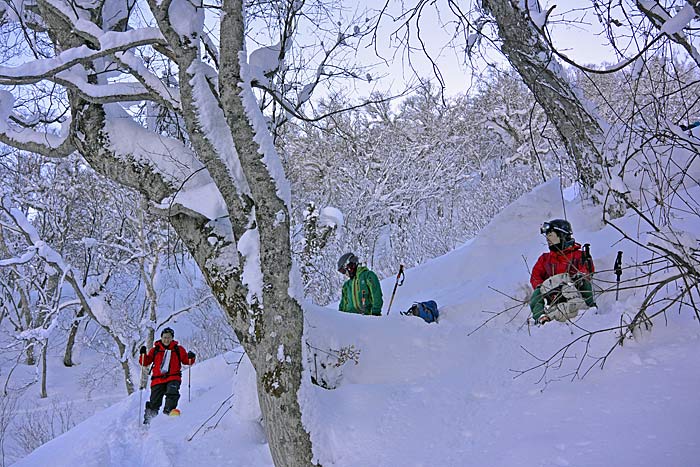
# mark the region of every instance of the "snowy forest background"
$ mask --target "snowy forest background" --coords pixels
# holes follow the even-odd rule
[[[700,118],[700,56],[695,48],[696,0],[602,5],[566,12],[504,0],[483,2],[466,12],[453,1],[434,6],[450,16],[442,23],[428,15],[427,2],[405,5],[403,14],[388,14],[400,6],[388,1],[386,10],[362,10],[325,1],[226,2],[203,6],[183,0],[168,2],[39,0],[1,3],[0,180],[0,344],[3,350],[0,437],[4,465],[20,458],[97,411],[102,388],[120,385],[125,397],[143,384],[135,357],[140,345],[152,343],[160,327],[174,323],[201,360],[249,345],[249,351],[263,345],[272,325],[245,336],[252,319],[266,320],[261,296],[271,292],[244,279],[248,260],[258,260],[263,275],[286,276],[298,266],[304,296],[323,306],[338,300],[342,279],[334,262],[344,252],[353,251],[384,279],[396,274],[399,263],[411,267],[448,252],[474,236],[503,208],[541,183],[559,177],[563,186],[576,185],[586,203],[597,207],[601,222],[610,224],[630,209],[639,219],[637,230],[619,232],[653,254],[652,266],[637,276],[656,286],[628,325],[630,331],[677,303],[698,312],[698,232],[680,230],[675,223],[677,206],[697,217],[699,205],[685,189],[698,182],[690,169],[696,162],[698,138],[682,128]],[[439,65],[415,50],[426,39],[415,31],[421,20],[449,32],[447,44],[464,66],[466,89],[445,95]],[[403,89],[371,87],[391,77],[376,57],[372,69],[356,53],[383,38],[415,61],[415,77]],[[573,25],[597,31],[610,42],[609,57],[594,65],[577,64],[556,46],[556,32]],[[268,160],[278,156],[289,183],[289,220],[272,222],[279,210],[266,211],[265,195],[284,199],[285,186],[273,164],[265,163],[277,189],[255,190],[255,165],[240,164],[250,190],[240,180],[237,160],[259,157],[258,148]],[[74,368],[87,355],[96,356],[75,386],[87,402],[65,405],[46,372],[49,359],[61,359],[65,368]],[[220,74],[237,61],[243,32],[219,23],[222,11],[245,11],[249,63],[240,70],[232,92]],[[221,252],[251,231],[260,231],[258,247],[266,249],[265,228],[278,240],[281,223],[290,242],[268,257],[239,244],[237,259]],[[196,201],[173,194],[204,173],[210,174],[217,188],[200,191]],[[259,113],[234,104],[240,83],[256,97]],[[202,240],[233,266],[208,269]],[[222,269],[251,293],[217,289]],[[255,135],[242,142],[235,121],[249,121]],[[195,235],[180,216],[208,221]],[[162,154],[145,142],[155,134],[166,149]],[[654,296],[663,287],[677,290],[662,302]],[[138,124],[144,131],[110,122],[111,118]],[[149,148],[142,153],[126,147],[139,141]],[[639,232],[652,232],[650,241],[639,240]],[[231,139],[234,156],[222,150]],[[226,193],[227,179],[239,193]],[[223,128],[230,130],[229,140],[216,132]],[[270,287],[287,295],[287,286]],[[557,91],[548,96],[538,85]]]

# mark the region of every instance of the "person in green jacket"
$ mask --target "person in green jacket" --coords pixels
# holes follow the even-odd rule
[[[380,316],[383,304],[382,292],[377,275],[365,266],[359,264],[358,258],[352,253],[346,253],[339,258],[338,265],[338,271],[346,275],[350,278],[343,284],[342,291],[342,296],[339,305],[339,311],[369,315]]]

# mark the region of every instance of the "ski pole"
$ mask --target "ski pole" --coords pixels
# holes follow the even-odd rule
[[[388,316],[397,290],[397,287],[402,285],[405,279],[404,271],[403,267],[404,268],[403,264],[400,264],[399,271],[396,278],[396,282],[394,286],[387,312],[387,316]]]
[[[191,364],[188,368],[188,402],[191,402]]]
[[[622,259],[623,251],[618,251],[616,259],[614,265],[614,269],[616,276],[616,302],[619,297],[619,290],[620,280],[622,273]]]
[[[586,243],[583,247],[584,253],[584,261],[587,266],[589,270],[589,273],[592,269],[592,258],[590,252],[590,244]]]
[[[141,362],[141,359],[142,355],[140,355],[139,361],[141,369],[139,383],[139,399],[138,420],[139,424],[141,421],[141,411],[143,395],[144,386],[145,386],[143,382],[144,378],[144,366]]]

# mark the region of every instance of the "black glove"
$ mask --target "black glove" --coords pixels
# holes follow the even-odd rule
[[[141,346],[139,353],[143,355],[147,353],[147,351],[146,346]]]
[[[193,360],[197,357],[196,356],[194,352],[190,351],[187,353],[188,359]]]

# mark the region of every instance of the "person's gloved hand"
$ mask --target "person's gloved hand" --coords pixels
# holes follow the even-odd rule
[[[194,360],[196,357],[195,353],[191,351],[190,350],[187,354],[187,355],[190,360]]]
[[[551,321],[551,319],[547,314],[543,314],[539,317],[538,322],[541,326],[547,322]]]
[[[142,354],[142,355],[147,353],[147,351],[146,346],[141,346],[139,353]]]

